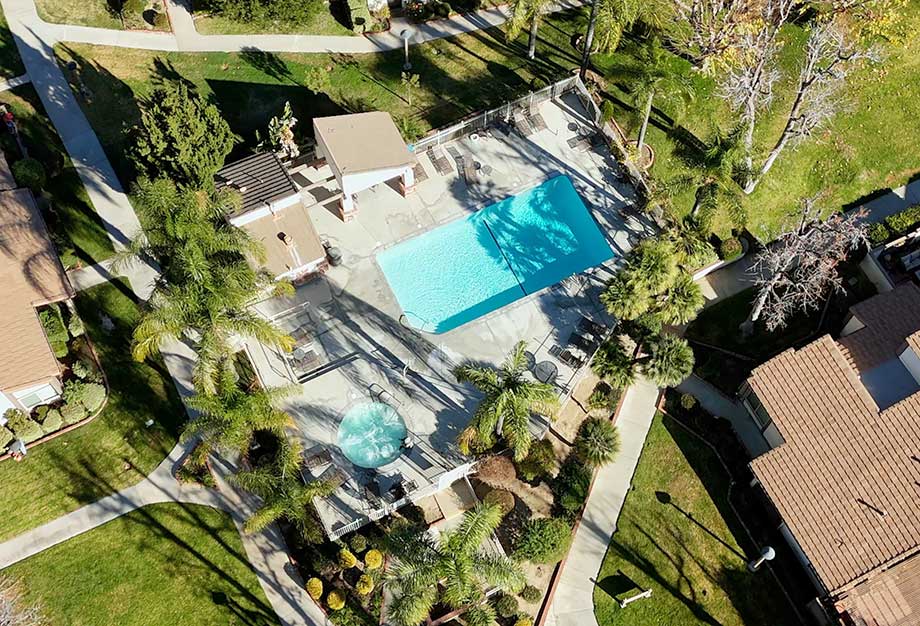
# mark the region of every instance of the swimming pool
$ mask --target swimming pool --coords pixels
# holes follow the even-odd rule
[[[376,468],[396,460],[400,453],[402,443],[408,434],[404,419],[389,405],[379,402],[364,402],[351,407],[347,412],[339,426],[337,434],[338,445],[346,457],[354,464],[364,468]]]
[[[582,271],[611,259],[613,252],[567,176],[557,176],[533,188],[489,206],[467,217],[449,223],[381,252],[377,260],[409,323],[419,329],[436,333],[446,332]]]

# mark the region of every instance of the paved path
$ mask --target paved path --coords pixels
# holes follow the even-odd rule
[[[694,374],[675,388],[680,392],[689,394],[695,397],[706,411],[717,417],[726,418],[730,423],[752,458],[756,457],[768,451],[769,447],[764,437],[747,411],[741,404],[727,396],[707,381]]]
[[[30,79],[27,73],[16,77],[7,79],[0,79],[0,92],[9,90],[30,82]]]
[[[920,180],[915,180],[907,184],[894,189],[883,195],[854,208],[850,212],[865,208],[868,212],[865,221],[869,223],[883,222],[886,218],[907,208],[920,204]]]
[[[167,0],[167,8],[173,28],[172,33],[128,31],[46,23],[38,17],[33,0],[3,0],[2,4],[8,18],[11,11],[17,13],[44,42],[73,42],[153,50],[193,52],[218,51],[234,52],[253,48],[271,52],[344,53],[370,53],[401,49],[404,44],[399,34],[408,27],[414,34],[410,43],[417,44],[501,25],[508,19],[507,7],[490,8],[423,24],[412,24],[403,18],[392,18],[390,32],[367,36],[275,35],[202,35],[196,31],[187,0]],[[550,11],[582,6],[581,0],[561,0]]]
[[[75,291],[79,292],[104,283],[108,282],[121,274],[114,272],[111,267],[112,263],[111,258],[100,263],[82,267],[78,269],[71,269],[66,272],[68,278]]]
[[[615,462],[602,468],[598,472],[580,524],[563,567],[546,622],[547,626],[598,626],[594,614],[594,596],[595,582],[627,494],[655,412],[659,391],[652,383],[643,380],[630,387],[626,394],[617,422],[621,443],[621,450]]]
[[[191,448],[191,444],[177,445],[158,467],[144,480],[133,486],[99,500],[0,544],[0,569],[8,566],[101,525],[118,517],[149,504],[175,502],[205,505],[229,511],[232,503],[219,492],[199,486],[180,484],[172,473]]]

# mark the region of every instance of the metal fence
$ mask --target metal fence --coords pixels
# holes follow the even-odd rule
[[[571,90],[577,84],[584,88],[577,76],[572,76],[552,84],[544,88],[504,104],[499,107],[483,112],[477,113],[450,126],[436,131],[412,145],[412,150],[417,154],[431,146],[448,142],[475,131],[484,129],[496,121],[506,121],[511,119],[515,112],[522,110],[532,110],[541,103],[554,99]]]

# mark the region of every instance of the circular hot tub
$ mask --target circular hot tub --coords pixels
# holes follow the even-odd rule
[[[338,445],[346,457],[357,466],[365,468],[377,468],[396,460],[401,452],[402,444],[407,435],[407,429],[404,421],[397,411],[387,404],[379,402],[364,402],[353,406],[348,410],[338,428],[337,439]]]

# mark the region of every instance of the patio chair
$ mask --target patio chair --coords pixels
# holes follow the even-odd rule
[[[458,149],[454,146],[448,146],[447,149],[448,154],[454,159],[457,169],[458,173],[463,174],[465,165],[465,158]]]
[[[317,480],[327,482],[331,489],[337,489],[344,485],[348,480],[348,476],[342,469],[335,465],[330,465],[318,478]]]
[[[523,137],[527,138],[534,133],[534,129],[526,119],[522,113],[519,112],[514,114],[513,121],[515,128]]]
[[[599,340],[605,336],[607,331],[606,327],[598,323],[583,315],[578,322],[578,329],[587,333],[589,333]]]
[[[464,165],[463,174],[465,182],[469,185],[477,184],[480,180],[479,176],[479,172],[473,162],[466,162]]]
[[[422,183],[428,179],[428,174],[421,162],[417,161],[413,168],[414,178],[416,184]]]
[[[363,495],[373,509],[379,509],[382,505],[382,501],[379,495],[379,487],[376,482],[365,485],[363,489]]]
[[[539,111],[531,110],[525,113],[525,118],[532,128],[537,131],[547,130],[547,124]]]
[[[330,450],[327,448],[315,449],[315,448],[308,451],[305,457],[304,466],[309,469],[314,469],[332,463],[332,456]]]
[[[576,332],[573,332],[570,336],[568,342],[569,345],[574,346],[582,350],[587,354],[589,354],[593,352],[596,346],[596,341]]]
[[[449,160],[444,156],[443,152],[439,146],[430,146],[427,151],[429,158],[432,162],[438,174],[444,176],[452,174],[452,169]]]
[[[558,356],[559,360],[573,369],[579,369],[584,365],[586,360],[578,356],[566,348]]]

